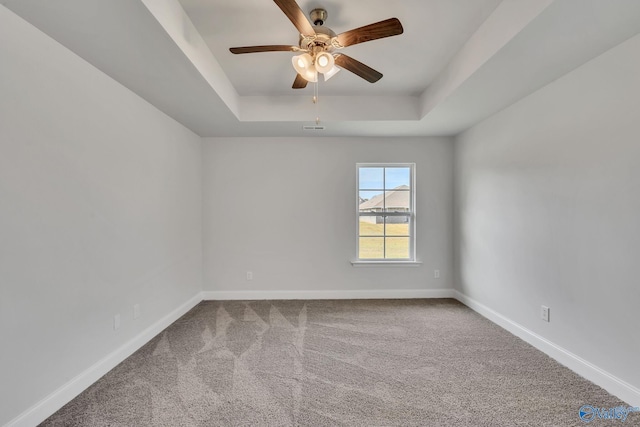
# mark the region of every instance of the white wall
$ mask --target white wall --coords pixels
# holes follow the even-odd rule
[[[457,288],[468,296],[635,387],[640,387],[640,335],[637,330],[640,323],[640,273],[640,54],[640,36],[636,36],[462,134],[456,141],[456,252]],[[551,323],[540,320],[540,307],[543,303],[551,308]]]
[[[4,8],[0,8],[0,426],[5,424],[201,291],[201,139]],[[113,332],[113,315],[118,312],[122,315],[122,327]],[[141,303],[142,317],[133,321],[133,303]]]
[[[442,138],[211,138],[204,141],[204,290],[217,292],[254,291],[246,296],[269,291],[354,291],[451,288],[452,266],[452,165],[453,151],[451,139]],[[419,267],[353,267],[350,263],[355,257],[355,236],[356,162],[416,162],[417,259],[425,263]],[[441,270],[442,279],[433,279],[433,271],[436,267]],[[247,282],[246,271],[253,271],[254,280]]]

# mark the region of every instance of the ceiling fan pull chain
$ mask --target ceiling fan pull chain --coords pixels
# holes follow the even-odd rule
[[[314,102],[316,105],[316,125],[318,125],[320,121],[319,114],[319,79],[315,82],[314,93],[315,91],[314,98]]]

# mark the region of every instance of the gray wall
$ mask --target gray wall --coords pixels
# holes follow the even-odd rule
[[[640,292],[638,269],[640,252],[640,36],[636,36],[462,134],[456,141],[456,261],[458,274],[456,287],[463,293],[534,332],[636,387],[640,387],[640,337],[638,333]],[[551,307],[551,323],[540,320],[541,304]]]
[[[0,418],[3,425],[118,348],[201,291],[201,139],[4,8],[0,7]],[[113,315],[120,312],[122,324],[118,331],[113,330]],[[134,303],[141,303],[142,317],[133,321]]]
[[[452,255],[452,141],[445,138],[213,138],[204,140],[204,290],[209,291],[258,291],[291,290],[295,291],[431,289],[451,287]],[[372,267],[354,268],[349,262],[355,258],[356,236],[356,162],[416,162],[417,259],[425,263],[420,267]],[[441,270],[442,277],[434,280],[432,271],[437,268]],[[246,271],[253,271],[253,281],[246,281]]]

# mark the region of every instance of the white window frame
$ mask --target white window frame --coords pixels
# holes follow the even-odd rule
[[[416,167],[415,163],[356,163],[356,231],[355,235],[356,241],[356,260],[351,262],[353,266],[367,265],[386,265],[390,266],[405,265],[417,266],[421,263],[416,260],[416,190],[415,186],[416,178]],[[370,216],[372,213],[360,213],[359,204],[360,191],[375,190],[380,189],[360,189],[359,176],[361,167],[376,168],[408,167],[410,170],[410,211],[408,216],[410,220],[409,235],[409,258],[379,258],[371,259],[359,258],[360,224],[360,216]],[[406,213],[400,212],[380,212],[375,216],[406,216]],[[383,187],[385,187],[385,175],[383,172]],[[386,236],[386,229],[383,237]]]

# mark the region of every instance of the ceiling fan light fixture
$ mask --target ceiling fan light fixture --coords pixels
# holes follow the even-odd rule
[[[315,67],[317,71],[324,74],[330,71],[334,66],[335,61],[333,55],[327,52],[321,52],[316,55],[315,62]]]
[[[307,53],[303,53],[303,54],[292,57],[292,64],[297,73],[301,75],[304,79],[310,82],[317,82],[317,72],[313,64],[313,58]]]
[[[325,81],[327,81],[328,80],[340,71],[341,69],[337,67],[334,65],[330,70],[324,73],[323,72],[324,80]]]
[[[303,79],[304,77],[308,82],[312,82],[313,83],[318,81],[318,75],[317,71],[313,70],[309,70],[306,74],[303,75]]]

